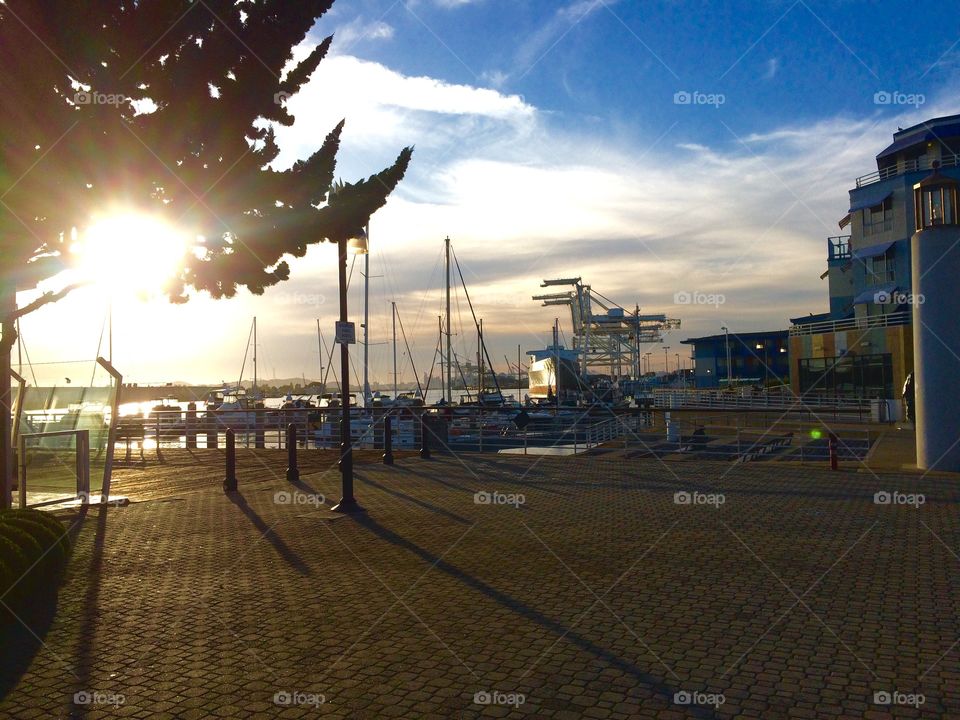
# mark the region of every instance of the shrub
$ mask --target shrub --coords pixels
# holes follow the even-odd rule
[[[0,518],[0,527],[5,525],[18,528],[31,535],[39,544],[41,548],[42,561],[40,566],[45,572],[58,573],[66,566],[67,554],[60,540],[64,532],[61,524],[59,534],[47,524],[38,522],[31,518],[15,515],[9,515]]]
[[[9,525],[6,521],[0,524],[0,534],[17,544],[27,559],[28,563],[28,567],[33,565],[39,560],[42,555],[44,550],[39,542],[27,531],[12,525]]]
[[[0,606],[0,625],[7,624],[9,613],[19,614],[56,597],[57,588],[67,561],[70,543],[65,534],[63,524],[51,516],[29,510],[0,511],[0,596],[4,596],[3,602],[6,607]]]
[[[18,582],[30,567],[30,563],[18,544],[4,536],[0,534],[0,561],[5,569],[5,577],[0,582],[0,596],[5,596],[3,602],[8,606],[18,605],[26,594],[25,581]],[[8,596],[6,594],[13,583],[17,583],[17,587]]]
[[[7,563],[7,560],[5,556],[0,556],[0,599],[5,599],[4,597],[12,584],[16,579],[13,573],[13,571]]]
[[[0,523],[6,518],[19,518],[26,519],[43,524],[56,534],[61,545],[65,553],[69,553],[71,546],[71,539],[65,528],[63,523],[55,517],[48,513],[31,508],[15,509],[0,511]]]

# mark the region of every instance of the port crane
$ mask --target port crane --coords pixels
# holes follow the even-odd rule
[[[631,312],[582,282],[582,277],[545,280],[541,284],[542,288],[569,288],[561,291],[533,296],[533,300],[542,301],[543,306],[568,306],[573,324],[572,349],[578,353],[581,375],[585,377],[590,373],[609,375],[614,378],[622,378],[628,374],[636,380],[640,377],[641,345],[662,342],[664,331],[679,328],[681,320],[667,317],[663,314],[640,314],[639,304]]]

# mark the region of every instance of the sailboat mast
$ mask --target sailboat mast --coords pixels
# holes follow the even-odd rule
[[[319,369],[321,385],[321,396],[325,391],[325,384],[323,380],[324,376],[323,369],[323,359],[324,353],[319,318],[316,319],[317,329],[318,343],[319,365]]]
[[[253,322],[253,396],[256,397],[257,389],[257,319],[254,315]]]
[[[483,332],[482,328],[483,324],[483,320],[480,318],[478,326],[478,347],[477,356],[478,378],[478,398],[483,389],[484,381],[484,372],[482,352],[483,344]]]
[[[396,304],[395,301],[391,303],[392,307],[392,338],[393,360],[393,396],[396,400],[398,393],[397,359],[396,315]]]
[[[451,325],[451,307],[450,290],[451,286],[450,265],[450,239],[448,235],[445,240],[446,289],[446,356],[447,360],[446,377],[447,391],[449,395],[448,402],[452,404],[452,384],[451,380],[452,374]]]
[[[447,391],[444,386],[443,357],[442,343],[443,341],[443,327],[442,318],[438,315],[438,326],[439,330],[438,347],[440,354],[440,366],[441,398],[447,398]],[[433,371],[431,367],[431,377]],[[452,399],[452,393],[450,393],[451,397]],[[424,401],[426,404],[426,397]]]

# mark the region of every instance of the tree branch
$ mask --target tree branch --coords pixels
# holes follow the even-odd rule
[[[89,282],[81,282],[68,285],[56,292],[47,292],[23,307],[16,310],[7,317],[6,321],[11,322],[40,308],[48,304],[58,301],[74,290],[90,284]]]

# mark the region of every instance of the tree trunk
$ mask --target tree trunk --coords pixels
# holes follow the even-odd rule
[[[16,340],[15,321],[12,316],[16,306],[16,294],[10,287],[0,287],[0,331],[2,335],[0,339],[0,509],[10,508],[12,504],[13,472],[13,454],[11,433],[12,429],[11,418],[12,407],[11,376],[11,354]]]

